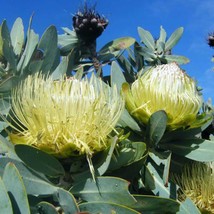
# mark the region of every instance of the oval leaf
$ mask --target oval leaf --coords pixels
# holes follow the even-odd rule
[[[76,184],[70,189],[71,193],[78,197],[79,197],[86,201],[90,202],[94,201],[98,202],[100,201],[110,203],[115,203],[128,206],[135,203],[136,202],[133,196],[129,193],[128,188],[129,183],[125,180],[119,178],[113,177],[97,177],[96,182],[96,183],[91,179],[87,179],[86,181],[82,181]]]
[[[140,27],[138,27],[138,33],[141,39],[141,42],[145,44],[145,46],[151,50],[154,50],[155,48],[155,41],[151,33],[148,31]]]
[[[15,54],[19,56],[22,50],[24,42],[24,28],[23,23],[21,18],[17,18],[13,25],[12,29],[11,30],[10,37],[11,35],[11,40],[13,48]]]
[[[7,190],[10,194],[8,195],[10,196],[13,208],[13,210],[16,210],[16,212],[28,214],[30,214],[30,209],[28,201],[27,195],[24,184],[22,178],[17,169],[13,163],[8,163],[5,168],[3,175],[3,181]]]
[[[147,128],[147,136],[150,146],[152,147],[157,145],[161,139],[166,129],[167,121],[167,115],[163,109],[152,114],[149,120]]]
[[[127,214],[140,214],[140,213],[136,211],[125,206],[123,206],[116,204],[112,203],[98,202],[93,202],[89,203],[83,203],[79,205],[81,212],[86,213],[105,213],[118,214],[122,213]]]
[[[99,54],[103,55],[104,54],[112,53],[116,51],[122,50],[127,48],[134,44],[135,40],[134,38],[130,37],[121,37],[123,38],[119,38],[112,41],[108,43],[103,47],[101,49],[99,52]]]
[[[61,188],[59,188],[56,195],[58,199],[59,203],[63,210],[63,213],[66,214],[70,214],[77,213],[79,212],[79,208],[78,207],[75,199],[73,195],[69,192]]]
[[[132,208],[141,212],[141,213],[145,213],[160,214],[160,209],[162,214],[177,213],[178,210],[179,212],[179,208],[180,204],[176,201],[171,199],[154,196],[146,195],[133,195],[137,201],[137,202],[134,206],[130,207]]]
[[[13,214],[13,211],[11,202],[8,193],[7,195],[7,190],[0,176],[0,199],[1,201],[0,206],[0,210],[2,213],[9,214]]]
[[[38,213],[51,214],[58,214],[58,212],[56,208],[51,204],[47,202],[41,202],[37,205]]]
[[[180,39],[183,33],[183,27],[179,27],[181,28],[176,29],[169,38],[166,43],[165,47],[165,51],[171,50],[178,42]]]
[[[185,64],[189,63],[190,60],[187,58],[183,56],[173,55],[164,55],[164,60],[165,60],[168,62],[166,63],[175,62],[179,64]]]
[[[65,174],[64,168],[63,167],[57,159],[50,155],[46,153],[31,146],[19,144],[18,144],[16,145],[15,146],[15,151],[18,156],[26,165],[35,170],[49,176],[54,177],[58,177]]]
[[[170,150],[176,154],[181,156],[185,156],[186,158],[198,161],[207,162],[209,162],[214,161],[214,141],[205,140],[203,139],[194,138],[192,139],[183,139],[176,141],[172,141],[168,143],[160,144],[159,143],[160,147],[165,149]]]

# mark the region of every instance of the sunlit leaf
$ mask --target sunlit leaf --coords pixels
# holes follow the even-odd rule
[[[134,44],[135,40],[134,38],[130,37],[121,37],[123,38],[119,38],[112,41],[108,43],[103,47],[102,47],[98,53],[99,54],[104,55],[102,54],[112,53],[116,51],[125,49],[129,47]]]
[[[22,50],[24,42],[24,28],[23,23],[21,18],[17,18],[12,27],[10,35],[11,36],[11,40],[13,48],[15,54],[19,56]]]
[[[141,43],[142,41],[145,45],[147,47],[151,50],[154,50],[155,48],[155,41],[151,33],[148,31],[140,27],[138,27],[138,33],[141,39]]]
[[[179,214],[194,214],[192,213],[196,214],[200,214],[201,213],[193,202],[188,198],[186,198],[184,202],[181,203],[180,208],[180,210],[176,213]]]
[[[165,51],[171,50],[178,42],[180,39],[183,33],[183,27],[179,27],[181,28],[176,29],[169,38],[166,43],[165,47]]]

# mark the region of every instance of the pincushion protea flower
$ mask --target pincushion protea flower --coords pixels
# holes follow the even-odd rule
[[[186,196],[190,198],[197,206],[202,212],[203,213],[214,213],[214,163],[209,163],[203,164],[205,163],[195,162],[197,163],[190,164],[185,166],[183,171],[181,175],[180,176],[174,175],[174,179],[176,183],[180,186],[184,195],[181,195],[181,199],[185,197]]]
[[[90,157],[95,153],[107,149],[108,145],[107,137],[114,128],[120,116],[124,106],[124,102],[118,93],[116,87],[111,88],[98,79],[93,76],[89,79],[78,80],[76,79],[62,79],[58,81],[53,81],[51,77],[46,78],[40,74],[32,76],[28,76],[26,80],[15,89],[12,94],[12,111],[15,116],[14,120],[11,115],[11,117],[15,125],[11,125],[15,132],[10,133],[11,141],[15,144],[27,144],[38,148],[59,158],[66,158],[72,156],[85,154]]]
[[[198,112],[202,105],[202,99],[197,90],[195,82],[182,70],[179,67],[176,63],[171,63],[169,64],[161,65],[154,67],[147,71],[132,84],[131,89],[127,83],[123,84],[122,89],[123,94],[125,98],[127,108],[131,115],[144,124],[147,124],[150,116],[155,112],[159,110],[163,110],[167,113],[168,117],[168,129],[174,129],[188,126],[195,121]]]

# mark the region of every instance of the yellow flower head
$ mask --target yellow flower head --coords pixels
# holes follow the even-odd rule
[[[168,119],[168,127],[171,129],[175,129],[180,127],[184,127],[190,125],[196,118],[198,112],[202,105],[202,99],[197,90],[194,80],[189,77],[176,63],[169,63],[171,64],[160,65],[153,68],[147,71],[132,84],[131,89],[127,83],[123,84],[122,91],[124,95],[126,103],[126,106],[131,115],[141,122],[147,124],[150,116],[155,112],[159,110],[163,110],[167,113]]]
[[[16,119],[13,119],[16,125],[14,126],[15,132],[10,133],[11,141],[15,144],[27,144],[38,148],[57,157],[64,158],[71,156],[86,154],[90,156],[94,153],[104,150],[109,146],[107,142],[107,137],[114,128],[120,116],[124,106],[124,102],[117,91],[116,87],[111,88],[100,80],[93,76],[89,79],[77,80],[78,79],[66,80],[62,79],[58,81],[54,81],[51,77],[46,78],[40,74],[27,77],[25,81],[16,88],[12,93],[12,109]]]
[[[181,187],[184,194],[188,197],[197,205],[200,210],[206,213],[214,213],[214,163],[212,163],[206,164],[197,162],[197,163],[192,164],[184,166],[184,171],[182,172],[181,177],[176,177],[176,181]]]

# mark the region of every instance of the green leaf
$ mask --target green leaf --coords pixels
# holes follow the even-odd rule
[[[154,194],[159,196],[162,197],[176,199],[177,195],[177,186],[174,184],[170,182],[166,185],[165,184],[163,180],[163,175],[162,177],[163,171],[161,165],[156,165],[156,164],[152,162],[148,162],[146,167],[145,168],[145,173],[142,178],[145,179],[144,182],[146,185]]]
[[[14,52],[18,57],[21,54],[24,42],[24,28],[23,23],[21,18],[17,18],[13,25],[13,26],[11,30],[10,37],[11,35],[11,40]]]
[[[67,55],[71,50],[71,49],[75,48],[78,44],[78,39],[75,32],[67,28],[62,28],[65,32],[65,34],[59,35],[58,36],[58,43],[60,46],[60,51],[62,55]]]
[[[19,80],[20,79],[16,76],[10,76],[10,77],[4,80],[0,83],[0,93],[5,93],[10,92],[12,88],[14,88],[17,84]]]
[[[20,74],[23,75],[23,74],[28,75],[24,73],[26,72],[26,71],[33,54],[35,50],[39,40],[39,35],[34,33],[34,31],[29,29],[28,32],[27,36],[27,40],[25,48],[20,60],[19,61],[18,66],[17,64],[17,69]],[[29,72],[28,70],[27,72]]]
[[[128,207],[113,203],[101,202],[92,202],[88,203],[83,203],[79,205],[81,212],[86,213],[100,213],[119,214],[140,214],[140,213]]]
[[[63,213],[66,214],[71,214],[78,213],[79,211],[79,209],[75,199],[73,195],[69,192],[61,188],[60,187],[57,191],[56,195],[58,199],[60,205],[63,210]]]
[[[114,157],[113,159],[112,157],[111,163],[109,169],[112,170],[118,169],[122,167],[122,166],[126,166],[141,159],[146,151],[146,144],[142,142],[131,142],[131,144],[126,147],[125,146],[119,150],[117,148],[117,151]]]
[[[53,72],[51,75],[53,79],[53,80],[57,80],[61,78],[62,76],[66,74],[67,69],[68,65],[68,62],[64,56],[61,61],[61,62]]]
[[[175,62],[181,65],[181,64],[185,64],[189,63],[190,60],[187,58],[183,56],[173,55],[164,55],[163,59],[167,61],[167,63],[174,62]]]
[[[117,58],[117,61],[122,69],[124,70],[124,77],[126,78],[126,82],[133,82],[135,79],[135,72],[133,67],[125,56],[121,55]]]
[[[124,111],[122,113],[118,123],[119,124],[123,127],[128,127],[135,131],[136,131],[140,132],[141,130],[138,124],[131,116],[125,108]]]
[[[138,54],[139,54],[145,58],[145,60],[150,61],[154,61],[152,60],[156,59],[156,56],[153,50],[148,49],[150,48],[140,46],[139,48],[138,46]]]
[[[7,192],[7,190],[0,176],[0,202],[1,200],[0,207],[0,212],[7,214],[13,214],[13,211],[11,202],[9,196]]]
[[[51,204],[47,202],[41,202],[37,205],[38,213],[51,214],[59,214],[56,208]]]
[[[133,206],[130,207],[138,211],[139,211],[144,214],[160,214],[160,210],[161,210],[161,214],[172,214],[177,213],[178,210],[179,212],[179,208],[180,204],[176,201],[171,199],[154,196],[146,195],[133,195],[137,201],[137,203]]]
[[[0,136],[0,154],[3,154],[5,156],[14,158],[15,155],[16,157],[13,144],[10,142],[5,138],[1,135]]]
[[[138,33],[141,39],[141,42],[145,44],[145,46],[151,50],[154,50],[155,48],[155,41],[151,33],[148,31],[140,27],[138,27]]]
[[[104,46],[102,47],[98,53],[100,55],[111,53],[121,50],[125,49],[129,47],[134,44],[135,40],[134,38],[130,37],[121,37],[123,38],[119,38],[112,41],[108,43]]]
[[[118,139],[116,138],[118,137],[114,137],[114,138],[109,139],[110,143],[111,146],[109,150],[106,150],[102,152],[97,154],[92,160],[94,167],[96,175],[100,176],[104,174],[107,170],[110,164],[110,162],[112,158],[113,152],[115,148]],[[87,164],[87,169],[83,170],[83,172],[79,173],[74,173],[73,172],[72,177],[75,181],[86,180],[86,178],[90,178],[91,177],[91,173],[88,167],[88,162]],[[71,164],[71,169],[73,168]]]
[[[79,197],[88,202],[92,202],[94,201],[99,202],[114,203],[128,206],[132,205],[137,202],[136,201],[133,196],[129,193],[128,188],[129,183],[125,180],[119,178],[113,177],[97,177],[96,182],[96,183],[91,179],[87,179],[86,181],[82,181],[74,185],[69,191],[74,195],[77,197]]]
[[[57,31],[55,26],[50,26],[50,27],[46,29],[46,30],[42,36],[40,41],[38,45],[38,49],[44,51],[44,59],[42,64],[40,70],[44,73],[50,72],[56,56],[58,50],[57,43]]]
[[[158,40],[157,41],[159,44],[161,42],[165,44],[167,34],[166,33],[166,32],[162,26],[160,26],[160,35]]]
[[[147,128],[147,136],[149,143],[150,146],[152,147],[157,146],[157,145],[161,139],[166,129],[167,121],[168,120],[167,115],[163,109],[152,114],[149,120]]]
[[[183,27],[179,27],[181,28],[176,29],[169,38],[166,43],[165,47],[165,51],[171,50],[178,42],[180,39],[183,33]]]
[[[8,163],[13,163],[16,167],[21,175],[23,179],[26,190],[28,194],[33,195],[38,195],[42,196],[45,195],[50,195],[55,193],[57,189],[57,188],[48,181],[47,178],[46,178],[40,174],[29,169],[21,162],[20,161],[9,158],[7,158],[1,157],[0,171],[0,175],[4,175],[3,174],[4,169]]]
[[[1,26],[1,34],[3,41],[3,54],[7,61],[8,61],[10,69],[13,71],[14,74],[16,71],[16,62],[15,53],[13,52],[13,48],[10,36],[10,33],[5,20],[4,20]]]
[[[187,197],[185,201],[181,203],[179,212],[176,213],[179,214],[194,214],[192,213],[196,214],[200,214],[201,213],[193,202],[188,198]]]
[[[144,64],[144,59],[139,53],[139,49],[141,49],[141,46],[136,42],[135,41],[134,48],[134,53],[136,61],[136,64],[137,68],[136,68],[138,72],[143,68]]]
[[[118,91],[121,91],[122,84],[125,82],[126,82],[126,80],[122,71],[118,64],[116,62],[112,62],[111,69],[111,86],[113,86],[115,84],[117,87]]]
[[[24,184],[22,178],[17,169],[13,163],[8,163],[5,168],[3,175],[3,181],[8,192],[12,203],[14,213],[21,213],[30,214],[30,209],[28,201],[27,195]]]
[[[58,177],[65,174],[63,166],[60,163],[57,159],[50,155],[38,149],[31,146],[19,144],[15,145],[15,151],[18,156],[26,165],[35,170],[51,177]]]
[[[174,153],[181,156],[185,156],[186,158],[198,161],[207,162],[209,162],[214,161],[214,142],[212,141],[201,139],[195,138],[191,138],[193,139],[186,139],[174,141],[172,141],[168,143],[159,144],[160,148],[170,150]]]

